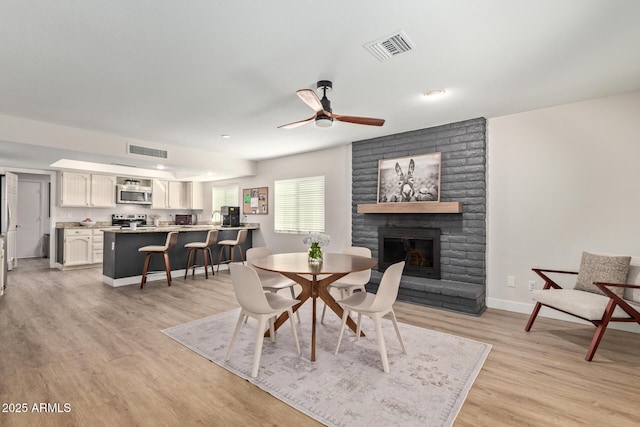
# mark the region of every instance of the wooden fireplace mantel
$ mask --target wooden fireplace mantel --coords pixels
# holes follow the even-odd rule
[[[462,213],[462,202],[399,202],[397,203],[386,203],[364,204],[357,204],[357,213]]]

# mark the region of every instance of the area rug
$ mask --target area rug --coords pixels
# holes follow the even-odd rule
[[[254,379],[250,377],[256,332],[257,321],[251,319],[244,325],[229,362],[224,359],[239,313],[237,309],[162,330],[165,334],[204,357],[252,383],[291,406],[328,426],[451,426],[463,403],[491,348],[489,344],[401,323],[399,326],[408,354],[402,354],[391,320],[384,320],[383,329],[390,365],[390,373],[383,372],[374,326],[368,318],[363,318],[363,331],[368,335],[356,341],[353,331],[346,330],[338,356],[333,355],[339,332],[340,320],[333,312],[328,312],[324,324],[317,323],[316,362],[310,362],[311,322],[310,304],[305,304],[300,311],[302,322],[296,324],[303,356],[298,357],[288,321],[278,330],[275,344],[266,338],[264,342],[258,377]]]

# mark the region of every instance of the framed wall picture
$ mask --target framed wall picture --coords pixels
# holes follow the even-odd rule
[[[256,214],[254,215],[263,214],[268,214],[268,187],[256,187],[258,188],[243,189],[243,214]]]
[[[440,202],[441,152],[397,158],[378,160],[378,192],[377,203],[428,202]]]

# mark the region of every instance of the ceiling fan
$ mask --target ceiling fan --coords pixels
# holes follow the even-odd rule
[[[332,82],[327,80],[322,80],[317,82],[317,90],[322,92],[321,100],[312,89],[301,89],[296,92],[299,97],[304,102],[316,112],[316,114],[307,119],[279,126],[278,128],[291,129],[305,124],[314,121],[318,127],[331,127],[334,120],[357,124],[373,126],[382,126],[386,120],[374,118],[340,115],[332,113],[330,100],[326,97],[326,93],[332,91]]]

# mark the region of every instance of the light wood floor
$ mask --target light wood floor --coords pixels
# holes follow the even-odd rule
[[[143,291],[134,286],[112,288],[101,283],[101,269],[62,271],[48,269],[47,260],[21,260],[18,269],[9,273],[9,290],[0,300],[0,399],[1,404],[27,403],[30,411],[33,403],[70,403],[70,413],[0,413],[0,426],[189,426],[194,425],[217,426],[311,426],[319,424],[254,386],[201,357],[161,333],[161,329],[231,309],[237,306],[227,272],[220,272],[215,279],[176,279],[169,289],[164,281],[149,282]],[[585,362],[583,357],[593,331],[592,327],[540,318],[529,333],[524,332],[525,315],[490,309],[479,318],[397,302],[396,311],[400,321],[491,343],[493,348],[456,421],[455,426],[640,426],[640,334],[611,330],[607,332],[593,362]]]

